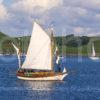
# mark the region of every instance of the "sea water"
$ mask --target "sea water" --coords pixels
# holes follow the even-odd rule
[[[16,71],[18,68],[18,61],[16,56],[0,56],[0,100],[100,100],[100,60],[97,61],[93,61],[87,57],[82,57],[72,56],[63,57],[62,60],[61,66],[64,67],[66,67],[69,74],[65,77],[63,81],[25,81],[17,79],[16,75]]]

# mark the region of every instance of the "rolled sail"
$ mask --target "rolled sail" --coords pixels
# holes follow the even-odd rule
[[[38,25],[35,21],[34,25],[33,30],[30,41],[29,47],[27,52],[26,59],[23,64],[22,67],[24,69],[29,69],[44,70],[52,70],[51,61],[52,57],[51,56],[51,40],[47,33],[42,29],[40,25]]]

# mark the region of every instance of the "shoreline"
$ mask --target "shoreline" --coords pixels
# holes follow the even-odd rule
[[[85,57],[90,57],[90,55],[82,54],[84,55],[79,54],[81,55],[77,54],[61,54],[59,55],[63,57],[66,56],[74,56],[72,57],[76,56]],[[17,54],[0,54],[0,56],[17,56]],[[25,56],[25,54],[24,54],[20,56]],[[100,55],[96,56],[99,57],[100,57]]]

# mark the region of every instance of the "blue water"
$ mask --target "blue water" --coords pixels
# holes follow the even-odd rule
[[[0,56],[0,100],[100,100],[100,61],[93,61],[91,60],[87,57],[64,57],[62,60],[62,66],[67,68],[69,74],[62,82],[42,81],[25,81],[17,79],[16,75],[16,71],[18,67],[17,58],[18,57],[12,56],[4,56],[6,57]]]

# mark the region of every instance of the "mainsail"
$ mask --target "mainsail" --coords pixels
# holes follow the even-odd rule
[[[52,59],[51,55],[52,57],[51,52],[51,40],[48,34],[42,29],[40,25],[38,25],[35,21],[34,24],[33,31],[32,33],[29,46],[26,57],[26,59],[23,64],[22,67],[24,69],[29,69],[44,70],[52,70],[51,59]]]
[[[95,51],[94,44],[92,44],[92,56],[95,57],[96,53],[95,55]]]

